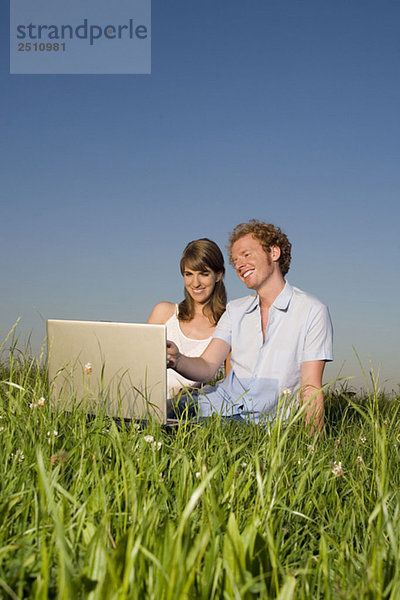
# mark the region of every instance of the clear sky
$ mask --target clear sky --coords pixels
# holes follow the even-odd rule
[[[400,3],[396,0],[152,0],[152,75],[9,75],[9,13],[5,1],[0,6],[0,148],[1,155],[0,334],[1,340],[19,316],[21,343],[31,331],[34,349],[44,340],[46,318],[97,319],[144,322],[157,300],[180,301],[183,288],[178,266],[180,255],[188,240],[207,236],[225,248],[228,233],[237,223],[255,218],[280,225],[293,243],[293,261],[287,280],[322,299],[330,308],[335,330],[335,361],[326,371],[327,381],[339,374],[361,376],[353,345],[368,372],[370,359],[389,391],[400,384],[399,254],[400,124]],[[228,264],[226,280],[230,300],[248,292]]]

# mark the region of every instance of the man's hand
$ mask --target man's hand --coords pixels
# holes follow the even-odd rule
[[[172,368],[185,377],[194,381],[205,382],[210,380],[216,373],[218,369],[226,359],[231,350],[229,345],[224,341],[218,338],[211,340],[209,344],[200,357],[188,357],[180,353],[176,344],[168,340],[167,343],[167,367]]]
[[[167,367],[175,369],[178,360],[181,355],[178,349],[178,348],[174,342],[167,340]]]

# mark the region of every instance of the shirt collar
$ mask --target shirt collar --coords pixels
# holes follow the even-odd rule
[[[280,310],[287,310],[289,304],[293,295],[293,288],[287,281],[284,287],[280,294],[278,295],[273,304],[274,307]]]
[[[287,310],[288,306],[293,295],[293,287],[286,281],[284,287],[273,303],[272,306],[279,310]],[[259,297],[257,293],[249,297],[249,303],[244,313],[249,313],[259,307]]]
[[[248,313],[250,313],[257,308],[258,308],[259,304],[259,299],[258,294],[255,294],[248,297],[249,299],[249,303],[245,311],[246,315]]]

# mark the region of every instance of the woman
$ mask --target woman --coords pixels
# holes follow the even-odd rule
[[[223,280],[225,271],[223,255],[217,244],[205,237],[191,242],[187,245],[181,257],[180,266],[181,273],[184,278],[185,292],[185,298],[179,305],[169,302],[160,302],[154,308],[147,323],[166,324],[167,328],[167,339],[175,342],[181,352],[187,356],[200,356],[210,341],[218,321],[225,310],[226,302],[226,292]],[[168,369],[167,378],[168,398],[174,397],[182,387],[188,387],[199,386],[198,382],[191,381],[181,376],[172,369]]]

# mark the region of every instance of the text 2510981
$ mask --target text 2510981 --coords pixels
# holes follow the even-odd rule
[[[41,43],[36,42],[32,43],[33,42],[18,42],[18,51],[21,52],[32,52],[30,51],[37,52],[66,52],[66,42],[58,43],[54,43],[46,42],[48,43],[40,42]]]

